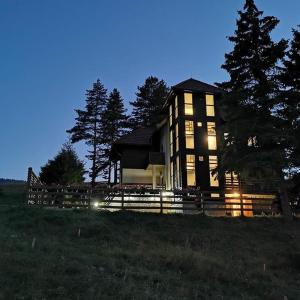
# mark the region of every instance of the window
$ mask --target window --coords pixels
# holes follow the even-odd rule
[[[185,130],[186,148],[189,149],[194,149],[194,122],[192,121],[187,121],[186,119],[185,124]]]
[[[195,155],[186,155],[186,160],[187,178],[187,186],[194,186],[196,185],[195,174]]]
[[[208,141],[208,150],[217,150],[217,140],[216,135],[215,122],[207,122]]]
[[[175,131],[171,130],[170,133],[170,155],[172,158],[173,154],[173,132]]]
[[[207,116],[215,116],[214,99],[214,95],[209,95],[208,93],[206,96],[206,112]]]
[[[184,103],[185,115],[193,115],[193,96],[192,98],[193,94],[191,93],[184,93]]]
[[[175,132],[176,146],[176,152],[179,151],[179,143],[178,128],[178,122],[175,127]]]
[[[173,118],[172,105],[170,105],[169,108],[169,121],[171,127],[173,123]]]
[[[257,147],[257,140],[256,136],[252,137],[249,137],[248,140],[248,146],[251,147]]]
[[[179,161],[179,157],[177,154],[176,161],[176,187],[179,188],[180,186],[180,168]]]
[[[217,180],[216,175],[212,175],[212,171],[218,166],[218,163],[217,156],[209,156],[209,164],[210,180],[210,186],[213,187],[218,187],[219,185],[218,178]]]
[[[179,118],[178,117],[178,98],[176,95],[175,100],[175,119]]]
[[[174,186],[174,165],[172,161],[170,163],[170,180],[171,188],[175,187]]]

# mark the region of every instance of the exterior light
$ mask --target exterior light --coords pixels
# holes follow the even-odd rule
[[[93,205],[94,208],[98,208],[99,204],[99,202],[94,202]]]

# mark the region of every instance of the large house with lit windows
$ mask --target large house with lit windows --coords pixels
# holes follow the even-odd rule
[[[112,159],[115,163],[115,176],[121,186],[148,186],[153,188],[162,187],[169,190],[174,189],[196,188],[208,191],[220,190],[224,184],[222,176],[213,176],[211,171],[218,165],[218,146],[221,142],[223,134],[220,133],[219,127],[222,121],[219,113],[218,104],[222,91],[214,86],[191,78],[172,87],[162,112],[163,119],[152,127],[140,128],[120,138],[112,147]]]

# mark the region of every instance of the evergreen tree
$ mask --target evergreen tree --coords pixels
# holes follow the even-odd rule
[[[239,17],[235,34],[228,39],[234,44],[233,51],[225,55],[225,62],[222,66],[229,74],[230,80],[218,85],[226,91],[220,104],[225,122],[224,131],[228,134],[221,153],[221,169],[226,172],[237,172],[241,178],[248,180],[252,178],[269,181],[274,180],[282,180],[282,170],[285,164],[285,155],[282,144],[282,133],[281,128],[277,126],[278,120],[273,113],[276,102],[276,94],[279,88],[277,77],[279,69],[278,64],[284,56],[287,43],[284,39],[277,43],[271,40],[270,34],[280,21],[276,18],[271,16],[264,17],[263,12],[258,10],[253,0],[246,0],[243,11],[239,11]],[[284,191],[282,190],[283,200],[282,204],[285,214],[290,214]]]
[[[285,89],[281,94],[282,104],[281,109],[279,112],[280,115],[285,122],[287,137],[288,135],[289,139],[287,143],[290,161],[290,166],[295,168],[300,168],[300,97],[300,34],[299,30],[293,30],[293,39],[291,42],[291,48],[287,53],[287,57],[284,61],[284,65],[282,74],[280,75],[280,79]]]
[[[85,110],[75,110],[77,114],[75,126],[71,129],[66,131],[70,134],[71,142],[74,143],[81,141],[85,141],[85,144],[89,147],[87,157],[92,163],[89,174],[92,184],[95,185],[96,179],[101,172],[106,168],[108,164],[105,146],[105,140],[102,117],[107,103],[107,91],[99,79],[94,84],[92,89],[86,91],[86,103]]]
[[[114,142],[119,138],[126,133],[128,125],[127,117],[126,112],[122,98],[119,91],[117,89],[113,89],[108,98],[107,104],[103,116],[104,131],[106,150],[106,158],[109,162],[109,156],[111,147]],[[104,178],[108,179],[109,184],[111,180],[111,166],[110,162],[108,167],[104,173]]]
[[[133,106],[132,117],[130,120],[130,124],[132,129],[151,125],[159,120],[159,114],[163,106],[165,100],[169,92],[169,89],[166,84],[164,80],[160,80],[156,77],[150,76],[145,81],[144,86],[138,86],[138,90],[136,94],[137,98],[132,102],[129,103]]]
[[[283,91],[279,94],[280,108],[277,113],[281,118],[283,122],[283,127],[285,130],[285,143],[288,162],[288,173],[295,185],[293,189],[299,193],[300,189],[299,181],[300,177],[300,31],[295,29],[293,31],[293,38],[291,42],[291,46],[284,61],[282,72],[279,77],[283,87]]]
[[[66,143],[62,148],[59,153],[55,156],[53,160],[49,160],[45,166],[41,167],[41,171],[39,176],[41,181],[46,184],[59,184],[63,185],[72,184],[76,184],[84,182],[84,177],[85,171],[83,162],[79,160],[77,156],[75,151],[70,144]]]

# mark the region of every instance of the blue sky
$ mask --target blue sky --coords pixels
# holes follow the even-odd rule
[[[104,0],[0,0],[0,126],[1,130],[0,149],[0,177],[25,179],[28,166],[32,166],[37,173],[41,166],[55,155],[67,138],[65,131],[73,126],[75,114],[73,109],[83,107],[85,90],[99,77],[108,90],[115,87],[119,89],[127,105],[129,101],[134,99],[137,85],[141,85],[147,76],[152,75],[165,79],[168,84],[172,85],[191,77],[210,83],[226,79],[226,73],[219,68],[224,59],[224,53],[232,48],[226,37],[234,32],[237,10],[243,7],[244,0]],[[300,0],[275,1],[257,0],[257,6],[267,14],[277,16],[281,21],[273,36],[275,40],[291,37],[291,28],[299,24]],[[85,146],[79,143],[76,147],[80,157],[84,158]]]

